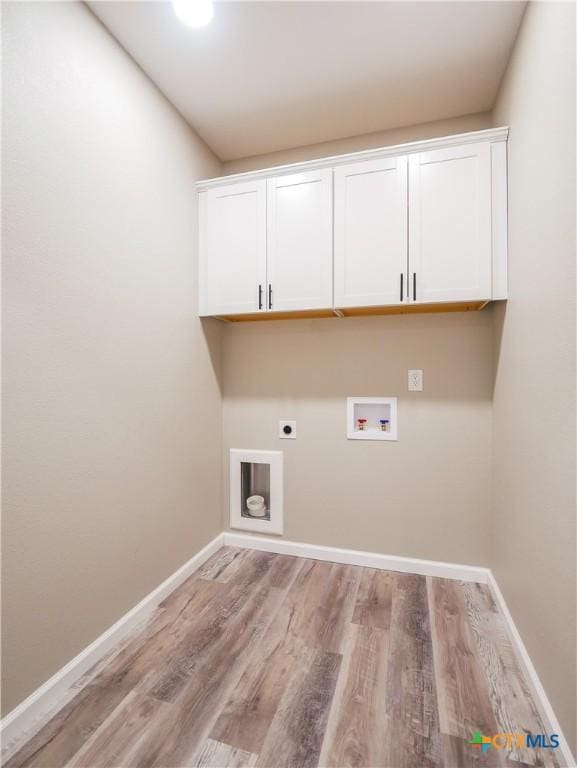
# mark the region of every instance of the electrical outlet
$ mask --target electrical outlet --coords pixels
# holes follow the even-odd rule
[[[419,369],[414,369],[412,370],[408,370],[408,391],[423,391],[423,370]]]
[[[296,439],[296,421],[292,420],[280,420],[279,423],[279,438],[284,439]]]

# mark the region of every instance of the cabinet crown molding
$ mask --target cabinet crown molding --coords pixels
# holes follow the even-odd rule
[[[310,171],[321,168],[332,168],[352,162],[384,158],[389,156],[409,154],[436,149],[446,148],[484,141],[495,142],[506,141],[508,137],[509,126],[501,127],[400,144],[322,158],[296,163],[270,167],[262,169],[197,181],[196,186],[198,192],[208,189],[244,181],[249,181],[288,174]]]

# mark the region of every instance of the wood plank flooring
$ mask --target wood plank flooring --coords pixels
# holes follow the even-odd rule
[[[313,768],[317,766],[379,768],[486,768],[494,766],[560,766],[556,752],[543,749],[489,750],[485,753],[467,743],[477,730],[488,736],[500,732],[541,733],[546,731],[507,636],[506,626],[486,586],[415,575],[381,571],[248,550],[223,548],[163,602],[151,620],[82,678],[68,703],[4,764],[6,768],[182,768]]]

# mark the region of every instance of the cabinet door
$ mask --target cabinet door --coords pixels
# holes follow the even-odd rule
[[[265,308],[266,272],[266,181],[260,180],[210,189],[200,194],[199,216],[200,248],[200,315],[210,315],[252,313]]]
[[[332,170],[321,170],[269,179],[267,191],[267,268],[268,282],[267,307],[273,311],[301,310],[332,307]]]
[[[491,167],[490,142],[484,142],[416,154],[409,157],[409,265],[410,299],[420,303],[483,299],[491,299]]]
[[[401,304],[406,296],[407,262],[407,156],[349,164],[335,168],[335,307],[352,307]]]

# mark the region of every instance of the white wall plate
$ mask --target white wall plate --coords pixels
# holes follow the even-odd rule
[[[416,391],[420,392],[423,391],[423,369],[408,369],[408,391]]]

